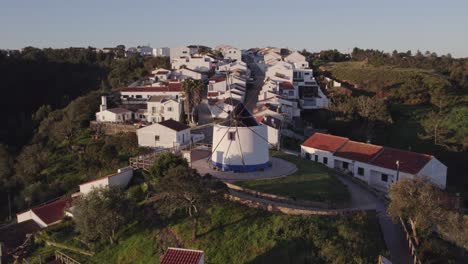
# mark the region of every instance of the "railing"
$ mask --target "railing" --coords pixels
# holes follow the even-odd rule
[[[56,260],[62,263],[67,264],[82,264],[69,256],[60,251],[56,250],[55,253],[55,260]]]
[[[406,238],[408,242],[408,246],[410,251],[410,253],[413,259],[413,263],[416,264],[422,264],[421,260],[419,258],[417,252],[417,248],[415,243],[414,242],[412,237],[407,229],[406,225],[401,217],[400,218],[400,222],[403,228],[406,235]]]

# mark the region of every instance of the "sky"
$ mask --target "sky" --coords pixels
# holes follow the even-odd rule
[[[0,49],[18,49],[26,46],[62,48],[74,46],[112,47],[122,43],[128,47],[149,44],[153,47],[171,47],[181,45],[198,44],[210,46],[221,44],[228,44],[241,48],[270,46],[317,51],[335,48],[343,52],[350,52],[353,47],[370,48],[388,51],[429,50],[441,54],[449,53],[456,57],[468,57],[468,0],[424,0],[285,0],[155,0],[151,1],[135,0],[131,1],[115,0],[0,0]]]

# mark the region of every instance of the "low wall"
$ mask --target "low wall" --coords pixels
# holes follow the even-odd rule
[[[295,200],[288,197],[265,193],[242,187],[231,183],[225,182],[228,188],[237,191],[245,193],[256,197],[263,198],[270,200],[273,200],[278,202],[285,203],[293,205],[305,206],[310,207],[314,207],[324,209],[330,209],[332,206],[329,204],[322,202],[313,201],[299,200]]]
[[[91,120],[90,125],[91,130],[95,131],[99,133],[102,133],[106,135],[112,135],[120,133],[136,133],[137,128],[133,125],[129,124],[109,123],[92,121]]]
[[[255,200],[237,196],[230,194],[226,194],[225,198],[231,201],[236,202],[249,207],[252,208],[265,210],[271,212],[278,212],[283,213],[289,215],[328,215],[330,216],[351,214],[356,212],[365,211],[358,209],[341,209],[331,210],[316,208],[297,208],[289,207],[285,205],[277,205],[272,203],[274,202],[268,203],[263,203]]]

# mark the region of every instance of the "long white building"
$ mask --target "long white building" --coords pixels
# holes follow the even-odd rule
[[[419,153],[352,141],[347,138],[319,133],[315,133],[301,145],[301,153],[303,157],[325,165],[330,168],[339,170],[349,174],[367,183],[371,186],[383,191],[387,191],[391,184],[401,179],[419,177],[425,177],[440,188],[445,189],[447,178],[447,167],[433,156]]]

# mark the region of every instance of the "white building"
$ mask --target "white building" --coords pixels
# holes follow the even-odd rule
[[[242,57],[242,55],[241,50],[237,49],[238,48],[228,47],[230,48],[223,49],[222,52],[224,59],[228,59],[234,61],[234,60],[239,61],[241,61]]]
[[[181,123],[170,119],[144,127],[137,130],[138,144],[143,147],[162,148],[175,148],[187,145],[191,143],[190,128],[186,125]]]
[[[295,51],[293,52],[284,58],[284,61],[288,62],[292,64],[293,64],[296,69],[308,69],[309,67],[309,65],[307,61],[306,60],[305,56],[304,56],[297,51]]]
[[[347,138],[318,133],[315,133],[301,145],[301,152],[303,157],[323,164],[327,166],[347,173],[367,183],[371,186],[382,191],[387,191],[391,184],[399,180],[404,178],[425,177],[433,183],[443,189],[446,187],[446,183],[447,167],[434,157],[430,155],[401,150],[369,144],[351,141]]]
[[[175,99],[179,98],[183,95],[182,84],[178,82],[169,81],[166,85],[158,84],[159,86],[130,87],[122,88],[120,92],[122,102],[124,103],[137,101],[146,102],[152,96],[169,96]]]
[[[227,98],[225,99],[221,99],[209,100],[208,107],[210,111],[212,118],[220,118],[224,119],[228,117],[228,113],[229,113],[234,110],[235,106],[236,106],[241,102],[233,98]]]
[[[170,55],[170,48],[166,47],[162,47],[160,48],[154,48],[153,51],[153,56],[160,57],[169,57]]]
[[[152,71],[151,74],[154,78],[155,83],[156,82],[167,81],[169,80],[171,75],[171,71],[167,69],[161,68],[159,68]]]
[[[206,74],[205,74],[201,72],[186,68],[181,68],[183,69],[174,70],[172,71],[171,78],[179,80],[184,80],[190,78],[196,80],[204,80],[207,78]]]
[[[34,207],[26,211],[17,214],[17,223],[26,222],[24,221],[32,220],[37,223],[38,227],[45,228],[55,224],[60,223],[65,215],[64,210],[70,206],[72,202],[72,198],[66,197],[48,203],[40,206]]]
[[[127,121],[129,121],[133,119],[133,112],[127,109],[123,108],[115,108],[107,109],[107,100],[105,96],[102,96],[101,99],[100,111],[96,113],[96,121],[99,122],[104,122],[123,123]]]
[[[170,48],[170,57],[171,61],[176,58],[186,57],[191,55],[195,53],[191,53],[191,49],[189,47],[185,46],[180,46],[176,47]]]
[[[169,96],[152,96],[147,102],[146,121],[153,123],[157,123],[165,120],[172,119],[176,121],[180,122],[182,118],[182,103],[180,99],[174,99]]]
[[[196,71],[203,72],[208,72],[212,70],[215,65],[216,60],[212,57],[207,55],[190,55],[192,56],[171,58],[171,63],[172,69],[179,69],[185,67]]]
[[[256,118],[257,122],[267,126],[267,137],[269,145],[270,148],[275,147],[277,147],[280,140],[282,121],[279,119],[275,117],[271,116],[257,116]]]
[[[227,120],[221,123],[217,124],[213,127],[213,153],[211,157],[212,166],[220,170],[227,171],[253,171],[262,170],[271,166],[269,159],[269,155],[267,137],[267,127],[258,123],[251,115],[242,103],[239,103],[230,114]]]
[[[107,188],[112,187],[124,188],[128,185],[130,181],[133,176],[133,169],[130,167],[126,167],[118,169],[117,173],[112,174],[97,178],[87,182],[79,185],[80,190],[80,194],[85,195],[94,190],[95,189]]]
[[[143,56],[153,56],[153,48],[149,46],[138,46],[137,49],[140,55]]]

